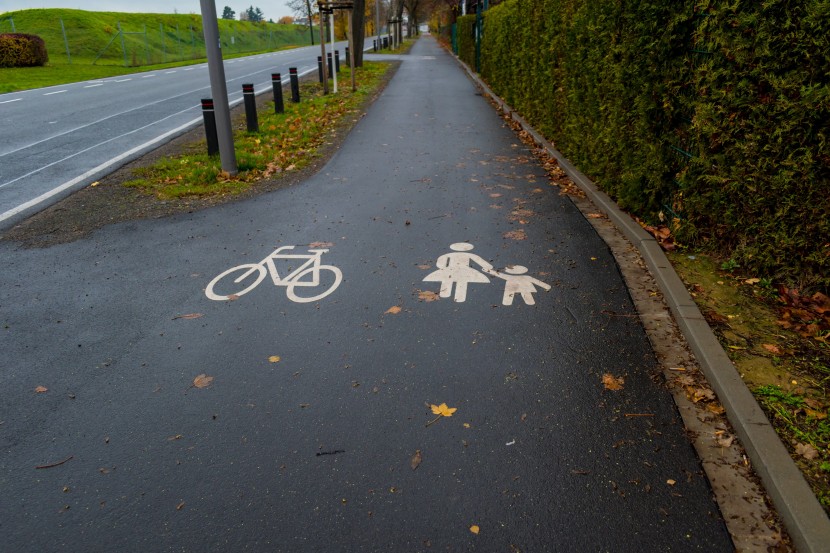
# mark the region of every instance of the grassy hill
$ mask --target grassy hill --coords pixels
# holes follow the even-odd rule
[[[69,64],[80,65],[116,65],[133,67],[205,58],[205,53],[201,14],[143,14],[108,12],[93,12],[69,9],[28,9],[0,14],[0,33],[17,32],[37,35],[45,40],[50,59],[50,65]],[[220,19],[219,26],[223,55],[272,50],[288,46],[310,44],[310,35],[307,27]]]

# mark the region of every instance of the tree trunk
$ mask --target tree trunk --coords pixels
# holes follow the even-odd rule
[[[311,2],[310,0],[305,0],[310,32],[311,40],[311,45],[314,46],[314,35]]]
[[[352,12],[352,18],[353,41],[355,64],[356,67],[362,67],[363,63],[365,8],[365,0],[354,0],[354,6]]]

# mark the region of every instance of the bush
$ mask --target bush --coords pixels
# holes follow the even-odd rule
[[[481,49],[481,75],[496,91],[625,208],[646,219],[667,218],[686,243],[709,246],[756,275],[813,286],[830,287],[830,93],[830,4],[825,0],[771,0],[761,3],[681,3],[644,0],[637,2],[566,0],[509,0],[485,12]],[[474,15],[458,19],[459,56],[474,68]]]
[[[43,66],[48,62],[48,55],[44,41],[39,36],[27,34],[15,33],[9,33],[7,34],[0,34],[0,67],[20,67]]]

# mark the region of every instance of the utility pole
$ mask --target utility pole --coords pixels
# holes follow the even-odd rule
[[[203,23],[203,28],[208,64],[211,92],[213,96],[220,156],[222,170],[232,176],[238,175],[238,170],[234,147],[227,91],[216,12],[215,0],[200,0]]]

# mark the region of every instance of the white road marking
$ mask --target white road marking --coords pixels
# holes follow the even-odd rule
[[[166,140],[168,138],[186,130],[202,121],[202,117],[199,117],[129,150],[115,157],[45,193],[12,209],[0,214],[0,223],[30,208],[35,206],[72,187],[82,182],[88,178],[96,174],[109,168],[127,158]]]
[[[0,104],[2,104],[14,102],[20,101],[23,99],[21,98],[17,98],[9,100],[1,101],[0,100]]]
[[[84,86],[84,88],[91,88],[96,87],[103,86],[103,83],[98,83],[100,84],[96,84],[88,85]]]
[[[67,92],[66,88],[65,90],[64,88],[63,90],[46,93],[43,94],[43,96],[46,96],[58,94]]]
[[[126,79],[116,79],[114,82],[118,83],[130,81],[132,80],[132,78],[128,78]]]
[[[156,77],[156,74],[148,74],[150,75],[145,75],[140,78],[149,78]]]
[[[175,70],[171,70],[173,71],[167,71],[163,74],[172,74],[178,72]]]
[[[188,67],[183,69],[185,71],[190,71],[196,68],[192,67]]]

